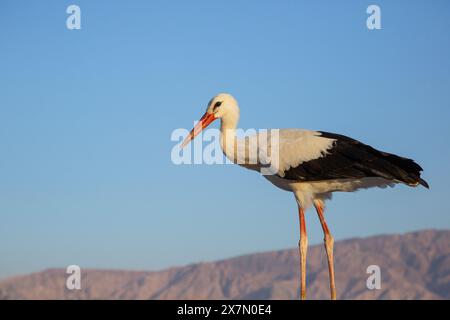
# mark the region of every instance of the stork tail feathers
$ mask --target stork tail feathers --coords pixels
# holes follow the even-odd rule
[[[379,152],[383,157],[383,159],[390,163],[392,166],[390,171],[394,177],[400,181],[405,183],[411,186],[416,186],[421,185],[428,189],[429,189],[429,185],[425,180],[421,178],[421,173],[423,170],[414,160],[402,157],[384,152]]]

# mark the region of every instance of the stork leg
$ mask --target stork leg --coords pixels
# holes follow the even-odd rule
[[[324,211],[322,203],[318,201],[315,201],[314,204],[321,223],[324,234],[324,243],[327,255],[329,272],[330,281],[330,285],[331,299],[336,301],[336,292],[334,274],[334,259],[333,255],[334,245],[334,239],[330,232],[324,217]]]
[[[300,239],[298,244],[299,248],[300,258],[300,265],[301,269],[300,272],[301,292],[300,296],[301,300],[306,300],[306,259],[308,242],[306,228],[304,213],[304,209],[299,206],[298,211],[299,211],[300,233]]]

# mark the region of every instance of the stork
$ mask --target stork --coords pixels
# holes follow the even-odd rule
[[[279,188],[293,193],[297,202],[300,230],[299,250],[300,260],[300,299],[306,299],[306,259],[308,242],[305,221],[305,211],[314,205],[324,233],[324,244],[328,262],[331,299],[336,299],[333,252],[334,248],[334,240],[324,216],[325,201],[331,199],[332,193],[337,191],[348,192],[374,187],[391,187],[398,183],[413,187],[420,185],[429,188],[427,182],[420,177],[422,168],[413,160],[377,150],[370,146],[343,135],[325,132],[300,129],[276,129],[277,137],[275,143],[272,139],[263,146],[257,143],[257,152],[252,155],[248,148],[253,142],[263,140],[260,134],[240,138],[236,134],[240,111],[237,101],[229,94],[221,93],[210,100],[205,113],[180,146],[185,146],[216,119],[221,119],[220,146],[228,159],[246,168],[260,172],[267,167],[268,161],[274,161],[273,155],[276,154],[277,165],[271,174],[264,174],[265,178]]]

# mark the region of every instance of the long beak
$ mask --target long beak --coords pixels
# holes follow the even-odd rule
[[[206,112],[200,119],[199,121],[191,131],[187,137],[186,137],[181,146],[182,149],[184,147],[192,140],[204,129],[208,126],[215,120],[217,119],[214,115],[213,113],[208,113]]]

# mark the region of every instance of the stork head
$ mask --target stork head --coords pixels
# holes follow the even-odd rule
[[[216,119],[221,118],[225,118],[236,113],[239,113],[238,103],[232,95],[225,93],[220,93],[211,99],[208,104],[207,108],[206,113],[213,114]]]
[[[209,102],[205,113],[183,142],[181,148],[185,146],[192,140],[204,129],[217,119],[221,119],[222,124],[228,124],[231,126],[236,126],[239,118],[239,108],[237,102],[232,95],[225,93],[220,93],[211,99]]]

